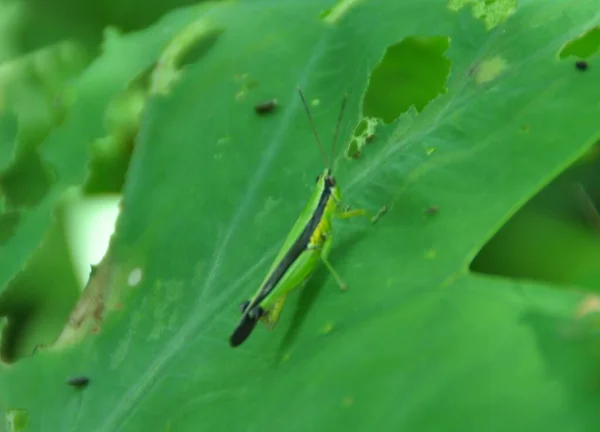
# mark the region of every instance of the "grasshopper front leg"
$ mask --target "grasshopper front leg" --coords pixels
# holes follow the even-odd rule
[[[347,219],[360,216],[368,217],[371,223],[376,223],[382,215],[388,211],[387,206],[384,205],[378,212],[374,215],[365,209],[351,209],[348,205],[342,210],[338,211],[335,215],[336,218],[343,219]]]

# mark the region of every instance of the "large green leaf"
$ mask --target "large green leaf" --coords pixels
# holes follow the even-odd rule
[[[468,273],[468,264],[486,241],[523,203],[592,144],[599,131],[600,70],[591,57],[589,71],[577,71],[570,60],[557,59],[561,46],[599,20],[596,1],[527,2],[502,26],[489,32],[468,13],[450,12],[442,1],[390,1],[346,2],[324,14],[327,3],[267,1],[223,4],[175,12],[171,24],[183,31],[182,15],[197,28],[219,29],[220,34],[200,59],[187,66],[147,105],[127,181],[122,214],[111,249],[106,317],[99,331],[74,347],[43,351],[0,374],[0,407],[5,410],[26,409],[31,430],[126,431],[145,430],[470,430],[588,430],[598,426],[596,384],[599,362],[587,340],[569,329],[580,294],[555,287],[476,276]],[[279,244],[303,206],[322,165],[294,86],[300,85],[312,102],[312,111],[325,142],[329,142],[343,92],[349,91],[349,106],[341,131],[346,143],[359,120],[370,74],[389,47],[412,35],[449,37],[447,90],[417,114],[411,110],[377,131],[377,138],[353,161],[340,149],[336,162],[337,177],[349,204],[376,210],[385,203],[390,210],[376,226],[350,221],[338,224],[332,259],[351,289],[342,295],[324,269],[289,300],[280,325],[272,334],[259,327],[243,347],[231,349],[226,342],[239,317],[238,304],[253,294]],[[281,107],[269,117],[256,116],[253,104],[277,96]],[[78,391],[63,384],[68,377],[82,374],[92,378],[89,387]],[[428,215],[422,210],[436,204],[440,214]],[[135,39],[146,48],[157,41]],[[165,31],[160,25],[146,32]]]

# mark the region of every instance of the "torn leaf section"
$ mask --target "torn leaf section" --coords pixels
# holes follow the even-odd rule
[[[371,75],[369,85],[364,98],[363,111],[363,116],[380,118],[387,124],[391,123],[413,105],[419,113],[437,96],[447,92],[446,83],[450,69],[451,61],[443,55],[449,46],[449,37],[408,37],[399,43],[389,47],[380,63],[376,66]]]
[[[89,172],[84,189],[86,194],[111,193],[120,193],[122,189],[133,150],[142,114],[149,93],[150,68],[131,81],[124,91],[113,98],[108,105],[104,114],[104,122],[107,135],[95,141],[92,147],[92,158],[88,166]]]
[[[61,349],[79,341],[89,332],[96,333],[100,331],[104,316],[105,306],[107,300],[110,274],[111,272],[112,260],[109,248],[109,250],[98,265],[94,267],[84,291],[71,312],[67,322],[53,346],[52,349]]]
[[[473,16],[484,22],[488,30],[493,28],[507,20],[510,16],[516,12],[517,8],[517,0],[449,0],[448,7],[452,10],[458,11],[464,7],[471,6],[472,10]]]
[[[85,181],[89,156],[89,145],[105,134],[103,119],[109,102],[143,71],[148,70],[156,63],[161,51],[177,30],[194,19],[180,13],[176,19],[163,21],[154,28],[128,35],[119,46],[99,58],[76,79],[71,81],[70,88],[76,104],[70,107],[68,117],[59,127],[44,136],[43,145],[39,150],[45,164],[51,167],[57,179],[50,191],[35,208],[21,211],[21,219],[17,230],[3,246],[0,270],[0,289],[3,293],[9,291],[20,297],[27,287],[32,286],[40,290],[28,295],[29,301],[34,301],[32,320],[21,321],[21,325],[15,325],[15,343],[9,351],[13,359],[31,353],[30,347],[54,341],[63,327],[79,293],[79,286],[73,275],[73,270],[68,254],[65,262],[68,267],[48,269],[48,273],[40,272],[27,272],[31,261],[46,238],[47,231],[50,227],[51,214],[66,188],[74,185],[79,186]],[[47,306],[64,307],[63,303],[54,305],[42,296],[53,294],[57,300],[70,299],[71,303],[61,312],[43,310]],[[13,282],[19,278],[21,273],[30,273],[26,277],[47,276],[40,284],[26,283],[13,287]],[[13,316],[20,313],[16,304],[14,308],[7,301],[4,316]],[[59,290],[66,286],[73,287],[74,298],[67,296]],[[59,275],[70,275],[74,279],[68,284],[60,282]],[[24,312],[31,304],[22,303]],[[30,324],[35,321],[37,326],[34,332]],[[0,67],[0,78],[7,71]],[[44,335],[36,331],[40,328],[48,333]],[[53,263],[51,254],[45,263]],[[19,117],[19,139],[21,130],[21,117]],[[0,98],[6,96],[0,91]],[[24,296],[19,300],[28,300]]]
[[[97,265],[102,259],[108,248],[110,239],[115,229],[115,223],[119,213],[120,195],[104,195],[88,196],[82,195],[78,190],[72,189],[65,197],[65,206],[64,211],[66,236],[72,259],[72,264],[78,279],[82,291],[89,279],[96,273]]]
[[[566,43],[559,53],[559,58],[562,59],[572,56],[585,59],[588,58],[597,53],[600,47],[600,27],[594,27],[575,39]]]
[[[346,155],[351,158],[357,158],[362,152],[366,145],[374,142],[376,138],[376,133],[377,127],[382,121],[373,117],[365,117],[360,121],[355,130],[347,148]]]
[[[190,24],[186,27],[173,38],[161,55],[157,62],[156,67],[152,75],[151,94],[155,93],[164,94],[168,93],[173,84],[180,78],[181,70],[184,66],[195,62],[208,53],[215,44],[225,29],[217,26],[207,18],[203,18]]]

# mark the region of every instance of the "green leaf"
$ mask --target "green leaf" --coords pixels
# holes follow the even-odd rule
[[[221,3],[197,9],[183,9],[170,16],[171,32],[185,31],[184,20],[224,29],[219,38],[202,57],[170,75],[168,90],[155,96],[146,108],[127,180],[122,213],[111,248],[105,317],[98,334],[73,347],[59,346],[18,363],[0,374],[0,407],[27,409],[30,430],[226,430],[433,430],[456,431],[507,430],[588,430],[599,426],[595,388],[598,364],[593,333],[570,331],[580,294],[545,285],[472,275],[467,268],[479,249],[519,207],[588,148],[599,134],[600,68],[592,66],[584,73],[556,55],[569,39],[583,32],[597,10],[596,2],[527,2],[499,28],[488,32],[469,13],[448,11],[443,1],[399,1],[343,2],[322,15],[328,4],[315,2],[253,2]],[[330,142],[343,92],[350,94],[341,134],[347,144],[361,119],[362,101],[368,90],[370,75],[390,46],[412,36],[449,38],[447,92],[435,98],[418,114],[411,109],[389,125],[378,125],[377,136],[355,160],[345,157],[347,147],[338,151],[335,168],[347,203],[375,210],[385,204],[390,210],[375,226],[347,221],[337,225],[332,261],[351,289],[342,295],[322,267],[304,288],[291,297],[278,327],[272,334],[260,327],[242,347],[232,350],[226,340],[239,319],[238,304],[253,294],[290,226],[296,218],[323,167],[295,87],[304,89],[323,141]],[[256,116],[254,104],[276,96],[279,107],[271,116]],[[67,378],[81,375],[91,377],[89,387],[78,390],[64,385]],[[133,35],[122,38],[141,50],[156,42]],[[148,36],[165,30],[161,24],[144,31]],[[433,205],[440,209],[435,216],[424,211]]]
[[[16,115],[9,112],[5,112],[0,115],[0,172],[5,171],[12,161],[13,156],[16,144],[17,127],[18,125]]]

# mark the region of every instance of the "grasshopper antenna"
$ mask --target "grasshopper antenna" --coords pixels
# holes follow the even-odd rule
[[[313,132],[320,150],[325,166],[328,167],[328,163],[324,147],[319,137],[312,117],[307,103],[305,99],[304,95],[300,87],[297,87],[297,90],[301,98],[308,118]]]
[[[348,94],[346,93],[345,92],[342,102],[340,110],[335,129],[331,152],[331,161],[333,161],[335,156],[335,148],[338,140],[341,123],[347,102],[348,98]]]

